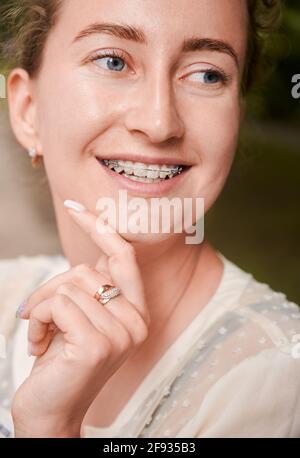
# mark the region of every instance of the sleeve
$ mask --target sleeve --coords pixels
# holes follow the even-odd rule
[[[15,315],[17,308],[36,287],[42,283],[50,276],[64,271],[69,267],[62,256],[58,255],[49,256],[45,255],[38,255],[36,256],[21,256],[10,259],[4,259],[0,260],[0,295],[1,299],[0,306],[0,334],[4,335],[7,340],[13,331],[15,326]]]
[[[192,419],[188,425],[189,433],[193,432],[194,437],[259,438],[285,438],[300,437],[300,357],[279,351],[276,347],[262,351],[257,355],[245,360],[226,374],[208,391],[198,412]]]
[[[39,255],[37,256],[21,256],[11,259],[4,259],[0,260],[0,369],[0,438],[14,437],[14,427],[10,410],[10,406],[13,398],[16,387],[16,383],[23,379],[23,374],[26,373],[33,363],[27,359],[25,360],[22,353],[13,351],[19,335],[18,331],[24,332],[27,327],[22,327],[22,320],[16,320],[16,311],[19,304],[39,285],[55,274],[65,271],[68,267],[67,261],[60,255],[53,256]],[[16,353],[16,358],[12,357]]]
[[[16,289],[16,279],[22,278],[19,274],[20,258],[14,259],[4,259],[0,260],[0,295],[1,299],[0,308],[0,438],[10,438],[14,437],[14,427],[9,407],[11,401],[12,391],[11,360],[12,336],[16,328],[17,322],[15,318],[15,314],[18,302],[22,298],[17,287]]]
[[[1,299],[0,306],[0,438],[10,438],[14,437],[14,427],[10,409],[10,405],[14,394],[13,371],[13,364],[12,353],[15,340],[15,335],[20,323],[16,318],[15,314],[18,306],[31,291],[37,279],[44,274],[43,264],[44,256],[33,257],[20,256],[16,258],[0,260],[0,295]]]
[[[0,438],[13,438],[14,436],[14,427],[10,411],[2,407],[0,407]]]

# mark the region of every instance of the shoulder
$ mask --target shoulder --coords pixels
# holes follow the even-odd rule
[[[262,350],[254,355],[244,358],[229,370],[209,389],[204,398],[200,409],[197,414],[199,423],[206,426],[201,432],[201,437],[300,437],[300,360],[287,353],[281,352],[274,347]]]
[[[65,257],[60,254],[55,255],[20,256],[15,258],[3,259],[0,260],[0,295],[1,299],[0,308],[0,333],[8,337],[9,334],[15,321],[15,313],[18,306],[33,290],[45,281],[55,275],[68,269],[68,263]]]
[[[207,425],[198,431],[200,437],[300,437],[300,309],[297,304],[289,300],[284,293],[273,289],[268,284],[257,281],[252,275],[241,294],[237,303],[223,314],[220,318],[208,331],[204,339],[203,358],[199,358],[202,368],[202,375],[207,372],[207,380],[211,379],[197,415],[197,425]]]
[[[237,315],[241,318],[241,322],[246,326],[250,324],[271,340],[274,346],[281,350],[289,353],[294,345],[300,338],[300,308],[298,304],[288,299],[285,293],[272,289],[268,284],[257,281],[253,276],[241,298],[239,306],[236,311]]]
[[[224,314],[220,316],[219,325],[223,322],[228,324],[232,331],[237,328],[244,331],[248,330],[268,336],[275,346],[282,348],[289,343],[293,344],[300,332],[300,306],[289,299],[285,293],[274,289],[269,285],[258,280],[250,273],[245,271],[225,258],[230,275],[229,280],[227,275],[227,287],[230,305],[229,307],[224,307]],[[236,289],[236,294],[233,294],[231,290]],[[236,333],[230,332],[234,337],[236,337]]]
[[[247,284],[240,297],[238,303],[232,312],[227,315],[227,322],[232,331],[228,333],[228,339],[229,345],[238,349],[243,348],[245,355],[245,359],[241,358],[241,362],[248,361],[250,356],[253,361],[257,361],[257,368],[259,368],[258,360],[261,365],[266,364],[267,366],[271,360],[275,371],[277,363],[279,368],[282,364],[289,366],[291,370],[298,371],[299,385],[299,391],[300,389],[300,309],[299,305],[288,299],[285,293],[276,290],[266,283],[261,282],[251,275],[250,279]]]

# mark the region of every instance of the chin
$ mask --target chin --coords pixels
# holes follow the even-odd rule
[[[165,243],[172,240],[175,237],[183,234],[161,233],[156,234],[154,233],[134,233],[129,232],[125,233],[120,233],[120,234],[125,240],[134,244],[135,245],[142,245],[147,246],[156,245],[161,243]]]

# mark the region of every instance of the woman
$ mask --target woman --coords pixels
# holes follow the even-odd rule
[[[117,222],[116,231],[106,232],[112,221],[98,218],[96,209],[98,200],[104,196],[115,202],[118,215],[123,210],[118,203],[119,192],[126,189],[129,200],[138,197],[147,203],[154,197],[204,199],[204,212],[208,211],[222,191],[233,161],[244,110],[244,96],[252,81],[259,52],[259,20],[274,22],[279,2],[227,0],[179,0],[151,1],[123,0],[45,1],[13,2],[5,16],[11,36],[6,42],[6,58],[15,58],[7,85],[11,125],[18,141],[28,150],[34,164],[43,159],[52,195],[64,255],[25,257],[1,261],[2,332],[7,340],[7,356],[2,365],[2,395],[1,419],[3,436],[30,437],[292,437],[300,435],[300,361],[295,350],[300,332],[298,307],[227,259],[204,239],[202,243],[186,244],[185,233],[147,233],[121,232]],[[13,306],[23,300],[17,314],[20,319],[15,322]],[[192,209],[193,224],[197,217]]]

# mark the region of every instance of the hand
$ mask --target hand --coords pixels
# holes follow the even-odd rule
[[[86,210],[79,213],[73,210],[68,209],[69,214],[91,237],[104,253],[94,268],[86,265],[79,265],[62,274],[56,276],[40,287],[28,299],[20,318],[29,319],[28,338],[31,349],[31,354],[37,356],[30,375],[18,389],[13,399],[12,410],[16,437],[79,437],[81,424],[89,407],[105,383],[119,368],[133,351],[147,338],[150,318],[145,301],[143,284],[132,245],[124,240],[118,233],[99,234],[96,229],[96,224],[102,224],[96,216]],[[92,297],[101,285],[109,283],[121,288],[121,294],[111,300],[104,306]]]

